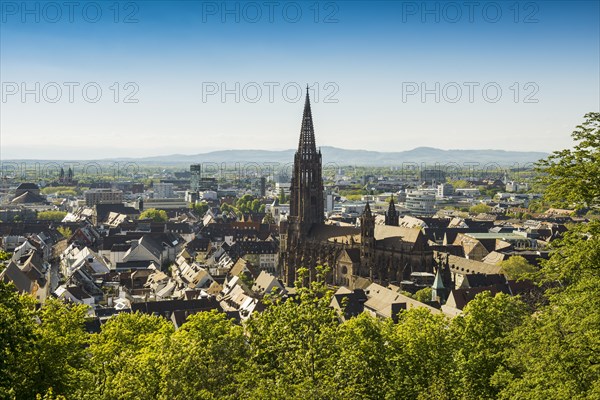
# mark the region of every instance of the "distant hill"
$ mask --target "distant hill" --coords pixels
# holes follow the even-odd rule
[[[371,166],[384,166],[399,165],[403,163],[420,163],[432,164],[439,163],[446,164],[452,162],[460,164],[474,162],[482,164],[491,163],[497,163],[503,165],[531,163],[546,157],[549,153],[537,152],[527,152],[496,150],[445,150],[428,147],[420,147],[409,151],[393,152],[383,152],[360,150],[350,150],[327,146],[321,147],[324,164],[331,163],[342,165]],[[292,163],[295,150],[290,149],[279,151],[255,150],[224,150],[192,155],[183,155],[179,154],[131,159],[120,159],[114,161],[133,161],[142,163],[171,164],[184,164],[214,162],[218,163],[253,162],[261,163],[266,162]]]
[[[445,150],[428,147],[419,147],[412,150],[397,152],[384,152],[360,150],[351,150],[327,146],[322,146],[321,150],[323,155],[323,164],[363,166],[399,166],[403,163],[414,163],[426,165],[456,163],[460,165],[467,163],[478,163],[482,165],[494,163],[504,166],[509,166],[516,163],[521,166],[524,164],[531,163],[548,156],[548,153],[495,150]],[[278,151],[260,150],[223,150],[191,155],[178,154],[137,158],[112,158],[96,160],[75,160],[79,161],[92,161],[101,163],[118,162],[132,162],[150,165],[188,165],[194,163],[206,163],[210,162],[231,164],[252,162],[259,163],[267,162],[285,164],[293,162],[295,149]],[[55,160],[4,160],[4,162],[27,161],[57,161]]]

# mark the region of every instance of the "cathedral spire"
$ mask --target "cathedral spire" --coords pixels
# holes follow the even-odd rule
[[[309,93],[309,89],[307,85],[305,102],[300,135],[298,150],[299,154],[312,154],[316,153],[316,147],[314,129],[311,110]]]
[[[324,224],[324,200],[322,174],[322,153],[316,149],[315,136],[310,103],[309,90],[307,85],[306,97],[303,114],[298,149],[294,156],[293,174],[291,179],[290,192],[290,210],[288,216],[287,237],[285,241],[286,245],[281,247],[284,261],[284,279],[289,286],[297,279],[296,268],[300,266],[309,268],[311,274],[315,273],[315,260],[308,258],[303,260],[303,246],[313,226]]]
[[[312,224],[321,224],[324,220],[322,171],[322,159],[320,151],[317,151],[315,143],[315,136],[310,103],[309,90],[307,85],[306,99],[304,108],[298,149],[294,157],[294,171],[291,182],[290,191],[290,217],[297,217],[298,222],[302,223],[302,229],[304,233],[308,232]]]
[[[365,217],[371,217],[372,215],[371,209],[370,208],[369,201],[367,201],[364,209],[364,213]]]

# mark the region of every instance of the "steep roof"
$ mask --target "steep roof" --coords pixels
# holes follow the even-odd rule
[[[397,238],[405,242],[415,243],[418,239],[421,233],[421,229],[419,227],[409,228],[397,226],[381,225],[376,225],[374,235],[376,240],[382,240],[390,238]]]
[[[18,190],[39,190],[39,186],[36,184],[35,183],[23,182],[15,189]]]
[[[206,298],[188,300],[170,300],[136,303],[131,304],[131,309],[134,313],[136,311],[147,314],[158,314],[168,318],[170,318],[171,313],[178,311],[187,311],[193,313],[203,311],[208,311],[213,309],[222,310],[217,301],[212,297]]]
[[[476,295],[485,291],[489,291],[493,296],[498,293],[502,292],[510,295],[507,285],[494,285],[490,286],[462,289],[455,289],[451,291],[449,298],[446,304],[455,308],[462,310],[470,301],[474,299]]]
[[[139,241],[137,245],[142,246],[148,250],[152,255],[158,259],[160,259],[162,252],[163,249],[161,244],[159,243],[153,238],[147,235],[144,235]]]
[[[319,241],[332,241],[335,239],[339,239],[338,242],[342,241],[342,239],[357,235],[360,237],[360,229],[353,226],[320,225],[313,225],[309,233],[309,238]]]
[[[9,264],[1,274],[0,272],[0,281],[7,283],[12,282],[15,286],[18,292],[23,292],[30,293],[32,286],[33,282],[24,272],[20,270],[16,263],[10,262]]]
[[[367,297],[365,293],[362,289],[356,289],[351,291],[344,287],[341,287],[333,296],[330,305],[341,313],[344,313],[340,316],[345,320],[358,315],[364,311],[364,305],[367,300]]]
[[[469,274],[465,276],[465,278],[470,288],[489,286],[499,284],[506,284],[506,277],[502,274]]]
[[[494,265],[457,256],[448,254],[448,261],[451,271],[456,273],[465,274],[499,274],[501,270],[501,267]],[[439,254],[442,258],[446,257],[447,253],[434,251],[434,257],[436,260]]]
[[[425,304],[375,283],[364,289],[368,299],[364,306],[374,311],[375,311],[377,315],[384,317],[390,318],[394,317],[394,305],[405,305],[401,308],[407,309],[421,307],[426,308],[431,312],[438,315],[441,311]]]
[[[500,262],[503,261],[508,258],[507,255],[496,251],[492,251],[488,255],[484,257],[482,261],[486,263],[496,265]]]
[[[275,276],[263,270],[256,279],[251,289],[256,293],[264,294],[268,290],[269,286],[274,285],[274,287],[278,287],[279,289],[283,289],[283,285],[281,285]]]
[[[349,260],[353,263],[360,263],[361,260],[360,255],[360,250],[356,248],[349,248],[344,250],[344,251],[347,255]]]
[[[26,191],[26,192],[14,198],[11,202],[13,204],[28,204],[40,203],[44,203],[48,202],[44,198],[29,191]]]

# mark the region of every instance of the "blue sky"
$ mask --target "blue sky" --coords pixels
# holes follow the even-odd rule
[[[598,1],[476,2],[436,2],[313,2],[236,2],[84,1],[71,11],[61,2],[2,2],[0,33],[0,74],[2,89],[0,124],[2,159],[21,158],[75,159],[129,156],[137,157],[177,153],[192,154],[227,148],[287,149],[297,144],[303,101],[296,91],[308,83],[312,86],[314,119],[318,145],[397,152],[418,147],[552,151],[572,145],[569,134],[587,112],[600,110],[600,10]]]

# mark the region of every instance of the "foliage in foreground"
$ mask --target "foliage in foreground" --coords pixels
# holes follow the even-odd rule
[[[551,292],[548,304],[538,308],[534,313],[520,300],[500,293],[493,297],[487,292],[481,294],[466,307],[464,314],[451,320],[423,309],[412,309],[401,314],[397,324],[364,314],[340,324],[333,310],[328,307],[331,294],[324,285],[316,282],[309,288],[299,288],[297,299],[284,301],[273,299],[267,310],[240,326],[216,311],[195,314],[176,332],[170,322],[159,317],[124,313],[110,319],[98,335],[84,332],[85,308],[52,300],[37,311],[31,298],[17,295],[8,285],[0,285],[0,398],[39,398],[117,399],[281,399],[388,398],[429,399],[592,398],[600,396],[600,298],[597,294],[600,283],[598,237],[579,236],[579,242],[556,253],[539,272],[555,277],[559,257],[570,283]],[[565,253],[578,264],[577,274],[571,274],[572,265],[564,263]],[[576,250],[596,252],[586,258]]]

